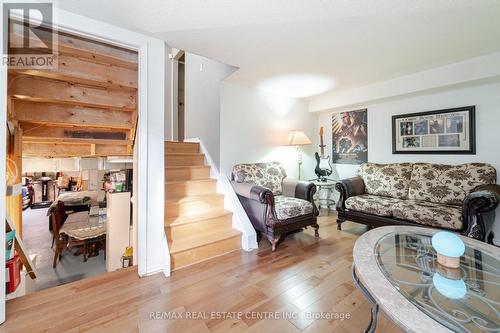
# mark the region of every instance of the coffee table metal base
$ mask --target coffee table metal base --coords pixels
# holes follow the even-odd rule
[[[352,268],[352,277],[354,282],[360,291],[361,291],[371,304],[371,316],[370,321],[367,327],[363,332],[366,333],[371,333],[375,332],[377,324],[377,320],[378,310],[379,307],[377,303],[362,283],[359,279],[356,272],[355,266],[353,263]]]

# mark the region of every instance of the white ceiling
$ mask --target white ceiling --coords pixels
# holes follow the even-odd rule
[[[241,68],[227,80],[249,86],[273,88],[273,81],[285,88],[286,80],[290,77],[290,95],[308,97],[329,90],[346,90],[494,52],[500,51],[500,0],[308,0],[176,0],[56,0],[56,5],[63,9],[113,24],[164,38],[169,45],[208,57]],[[327,78],[331,82],[315,91],[313,80],[299,81],[302,77],[312,78],[316,76],[323,84]],[[301,94],[295,93],[302,83],[310,87]],[[286,88],[279,92],[287,94]]]

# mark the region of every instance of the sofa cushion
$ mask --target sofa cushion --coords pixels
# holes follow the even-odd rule
[[[284,178],[286,178],[286,173],[280,162],[276,161],[275,162],[244,164],[238,164],[233,167],[232,176],[234,180],[239,183],[252,183],[267,188],[272,191],[274,195],[280,195],[282,192],[281,184]]]
[[[313,206],[311,202],[301,199],[279,195],[274,197],[275,203],[275,208],[276,217],[280,220],[284,220],[299,216],[313,213]]]
[[[380,164],[372,163],[363,163],[358,170],[358,175],[363,178],[365,186],[365,193],[369,194],[402,199],[407,199],[408,197],[409,184],[412,172],[412,164],[408,163]]]
[[[392,216],[393,214],[392,210],[394,205],[403,200],[393,198],[373,195],[367,194],[355,196],[349,198],[345,201],[345,205],[347,209],[360,212],[382,216]]]
[[[462,205],[464,200],[467,195],[475,190],[478,186],[496,183],[496,173],[495,168],[488,164],[480,163],[474,163],[458,165],[443,165],[423,163],[415,163],[413,167],[410,184],[409,193],[409,199],[425,201],[450,205]]]
[[[439,227],[455,230],[461,230],[463,226],[462,210],[461,207],[441,204],[424,201],[412,200],[403,200],[393,205],[393,216],[396,218],[430,226]]]

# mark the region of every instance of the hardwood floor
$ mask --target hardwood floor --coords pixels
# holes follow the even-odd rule
[[[361,332],[368,323],[370,310],[368,302],[352,283],[350,272],[352,259],[352,248],[357,236],[367,230],[364,226],[350,222],[344,223],[342,231],[336,231],[335,215],[319,217],[320,231],[320,240],[314,238],[312,229],[289,236],[272,254],[269,244],[263,238],[259,250],[248,253],[240,250],[173,272],[171,278],[165,278],[162,274],[140,279],[134,267],[39,292],[7,302],[7,321],[0,328],[2,332],[236,332]],[[350,313],[351,318],[347,320],[325,319],[314,320],[298,316],[290,318],[292,313],[301,315],[316,314]],[[402,332],[380,312],[377,332]],[[275,311],[288,318],[262,320],[258,317],[275,315]],[[167,320],[166,315],[173,317],[179,315],[185,319]],[[225,312],[229,319],[218,319]],[[239,320],[238,312],[243,312]]]

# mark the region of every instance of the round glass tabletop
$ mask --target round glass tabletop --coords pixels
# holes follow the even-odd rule
[[[431,235],[417,232],[391,232],[380,238],[377,242],[375,248],[375,257],[380,270],[391,284],[410,302],[428,316],[455,332],[500,332],[500,263],[498,259],[479,249],[466,245],[465,254],[461,258],[460,269],[450,269],[438,264],[436,260],[436,253],[431,244]]]

